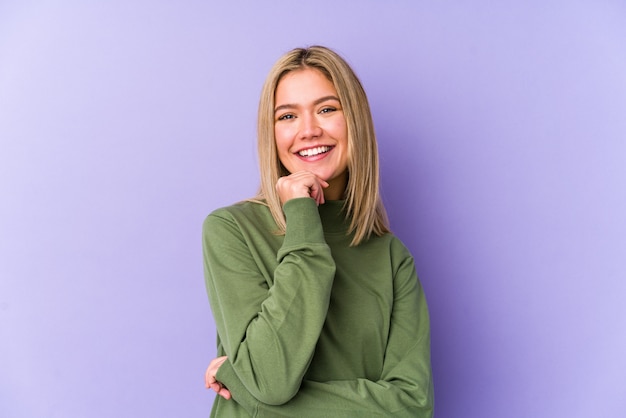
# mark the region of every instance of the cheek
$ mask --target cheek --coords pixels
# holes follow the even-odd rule
[[[338,140],[343,142],[347,144],[347,125],[344,118],[339,118],[332,122],[334,123],[328,127],[332,132],[334,137]]]
[[[284,130],[279,129],[275,129],[274,134],[276,146],[279,154],[286,152],[289,146],[287,139],[287,136]]]

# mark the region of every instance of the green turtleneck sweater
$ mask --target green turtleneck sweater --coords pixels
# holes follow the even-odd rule
[[[393,234],[375,236],[355,247],[349,247],[353,235],[347,235],[348,224],[342,212],[343,201],[330,201],[317,207],[313,199],[300,198],[288,201],[283,207],[288,226],[285,235],[276,235],[276,225],[267,207],[258,203],[247,202],[216,210],[206,218],[203,228],[204,266],[207,290],[218,334],[218,356],[227,355],[228,359],[218,370],[217,377],[232,393],[231,401],[216,396],[211,416],[220,418],[243,417],[431,417],[433,413],[433,392],[430,359],[429,317],[426,302],[409,252]]]

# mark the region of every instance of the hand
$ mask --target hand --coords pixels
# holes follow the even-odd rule
[[[223,356],[215,358],[211,361],[205,373],[205,384],[207,389],[211,389],[215,391],[218,395],[228,400],[231,399],[231,394],[229,390],[220,382],[215,377],[221,365],[227,360],[227,356]]]
[[[317,205],[325,203],[323,189],[329,187],[328,183],[311,172],[305,171],[301,171],[279,178],[276,184],[276,190],[283,205],[288,201],[295,198],[304,197],[309,197],[314,199]]]

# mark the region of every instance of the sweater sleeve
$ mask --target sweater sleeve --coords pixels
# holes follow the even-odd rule
[[[304,417],[337,416],[349,418],[386,417],[429,418],[433,416],[434,400],[430,359],[430,332],[428,311],[423,291],[416,274],[412,257],[402,245],[401,251],[404,255],[397,268],[394,280],[394,304],[389,338],[385,353],[384,365],[380,379],[376,381],[361,379],[319,382],[305,380],[296,396],[284,405],[276,406],[261,403],[256,406],[255,417]]]
[[[326,316],[335,270],[335,264],[324,238],[323,231],[315,203],[311,198],[289,200],[284,207],[287,223],[287,231],[277,257],[278,264],[269,283],[256,263],[248,242],[236,220],[226,211],[215,212],[207,217],[203,226],[203,248],[206,285],[222,349],[228,359],[219,369],[217,377],[230,391],[234,399],[252,413],[258,403],[266,405],[280,405],[290,400],[298,391],[310,362]]]

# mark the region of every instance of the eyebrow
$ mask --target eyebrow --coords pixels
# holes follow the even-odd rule
[[[325,96],[318,99],[313,102],[313,106],[318,105],[326,101],[330,100],[334,100],[340,103],[340,99],[333,95],[328,95],[330,96]],[[279,110],[296,108],[298,106],[294,104],[285,104],[279,106],[275,108],[274,113],[278,112]]]

